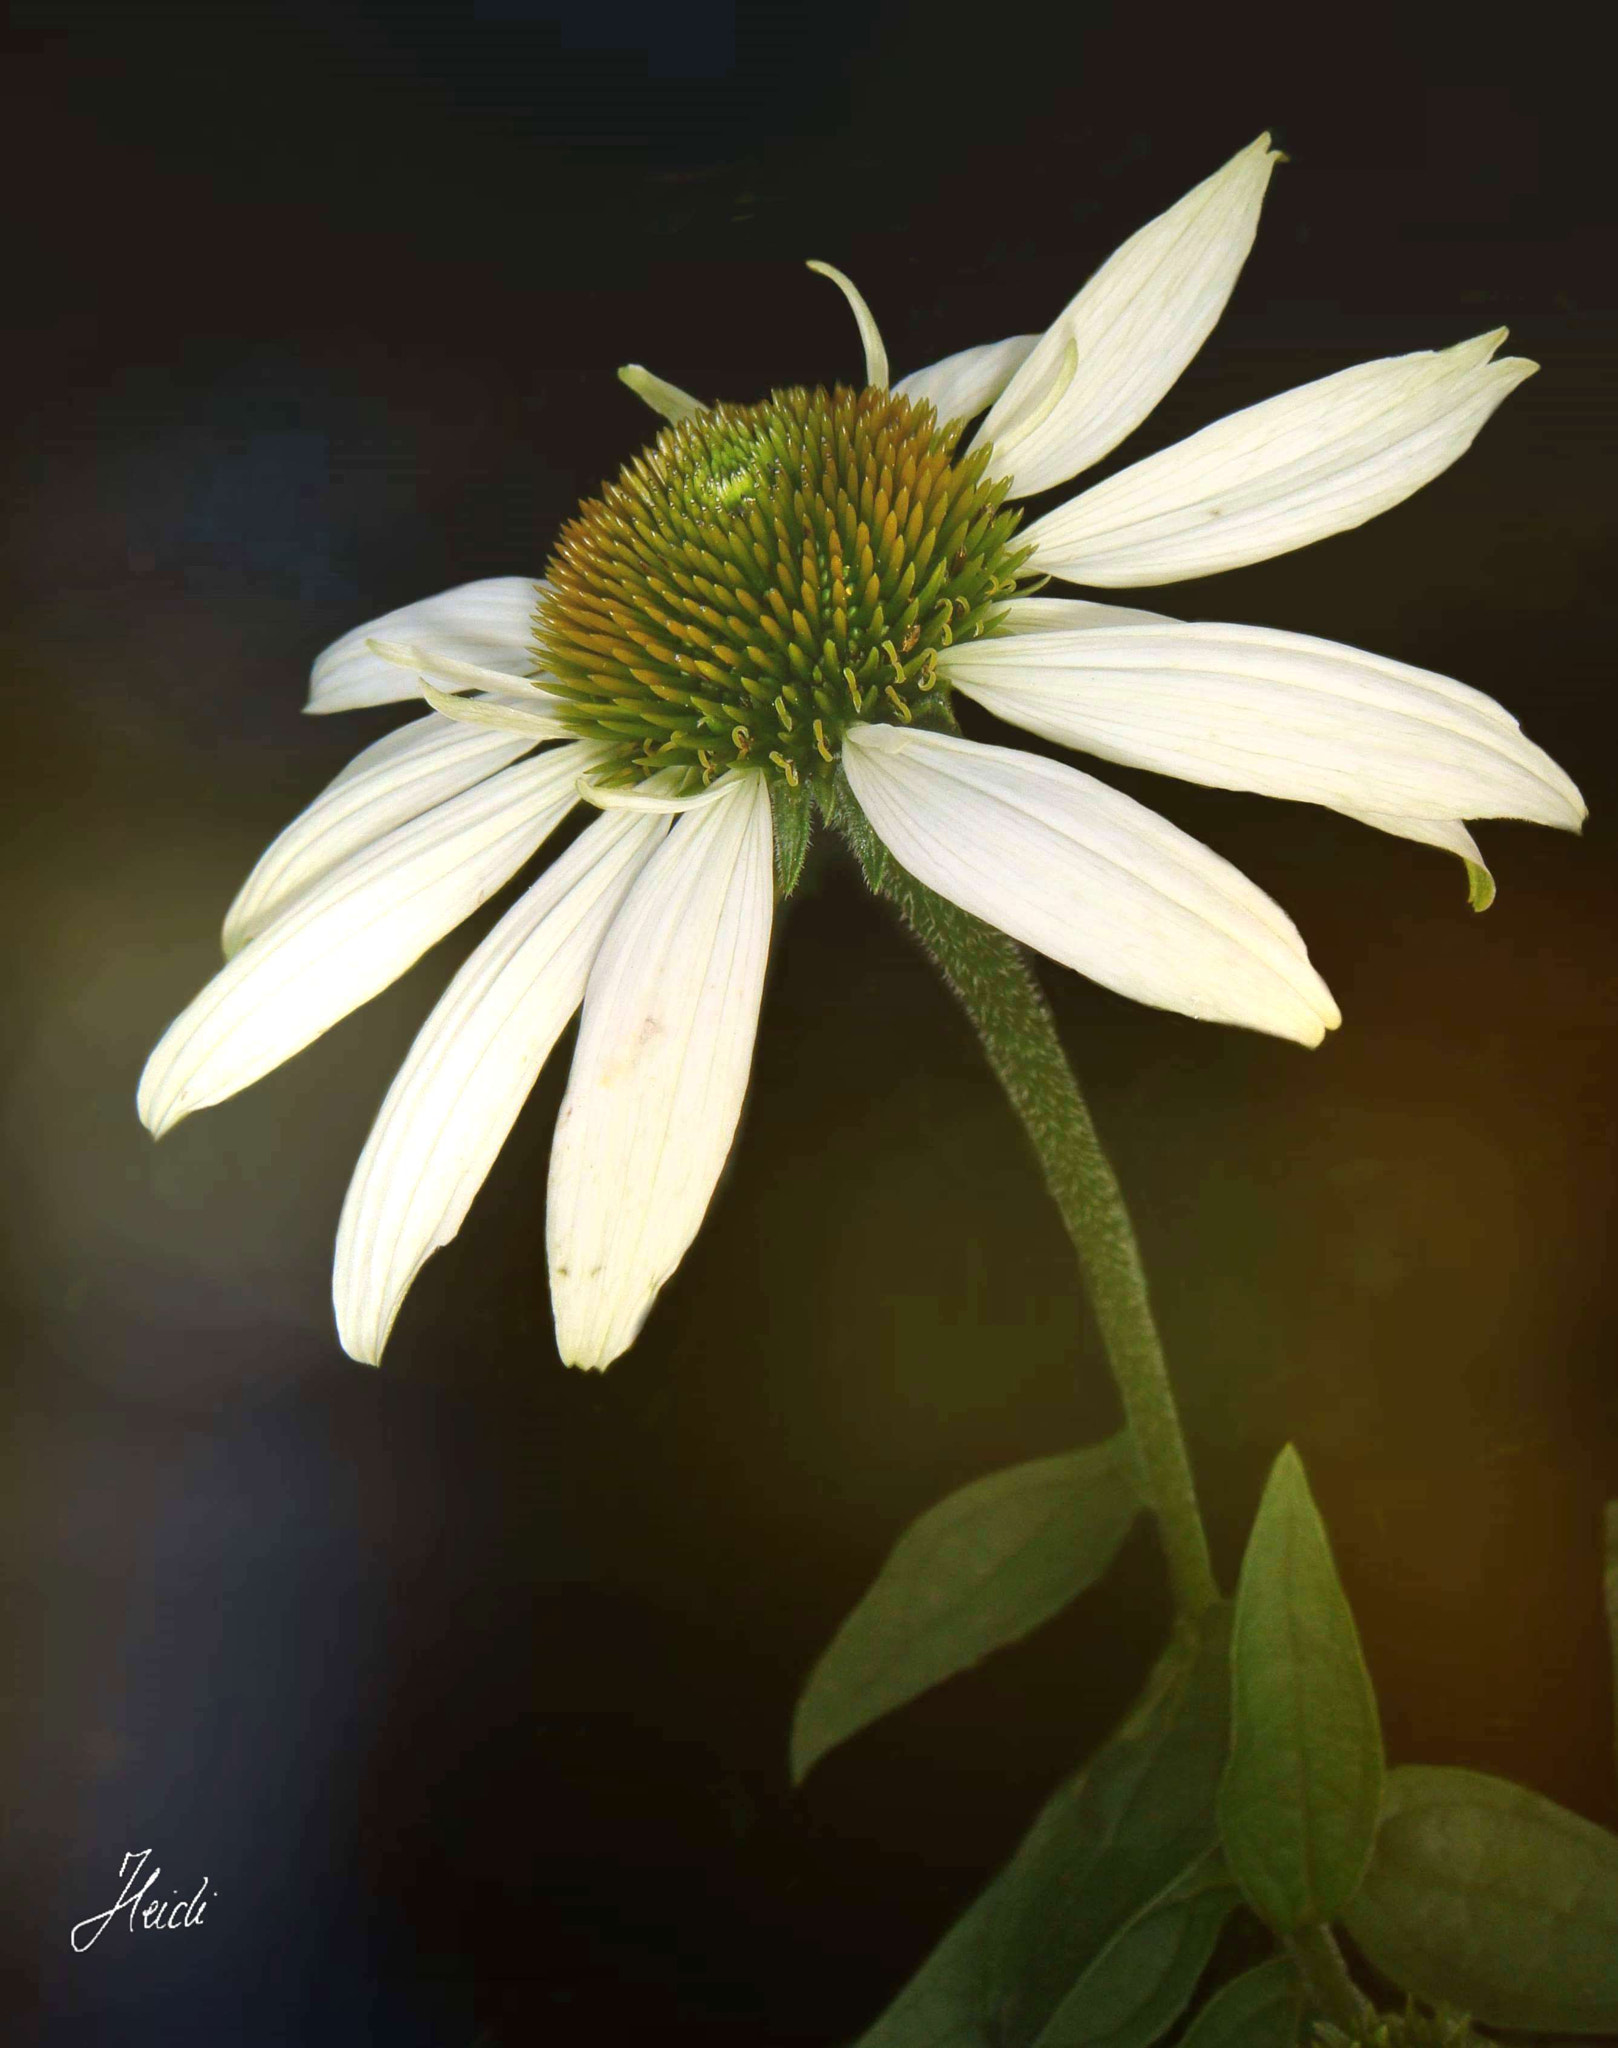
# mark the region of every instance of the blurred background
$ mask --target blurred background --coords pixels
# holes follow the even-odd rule
[[[851,271],[882,321],[896,371],[1049,320],[1112,247],[1268,125],[1289,154],[1229,315],[1115,468],[1236,407],[1359,360],[1509,326],[1543,366],[1455,470],[1368,528],[1156,599],[1168,610],[1316,632],[1458,676],[1501,699],[1586,788],[1586,838],[1483,825],[1500,899],[1472,916],[1458,863],[1321,812],[1102,770],[1235,860],[1295,915],[1347,1021],[1319,1053],[1138,1008],[1055,968],[1044,977],[1135,1209],[1226,1583],[1274,1452],[1298,1443],[1330,1524],[1399,1761],[1451,1761],[1518,1776],[1608,1825],[1618,1821],[1598,1520],[1618,1484],[1611,1144],[1618,1105],[1613,561],[1618,235],[1597,76],[1573,9],[1552,4],[1487,42],[1474,9],[1358,11],[1063,8],[492,0],[424,8],[19,5],[4,74],[12,323],[3,1128],[3,1432],[5,2037],[63,2044],[583,2043],[629,2029],[666,2042],[834,2043],[855,2037],[1012,1847],[1038,1804],[1134,1695],[1165,1625],[1163,1575],[1146,1531],[1079,1607],[788,1786],[786,1729],[804,1674],[905,1523],[968,1478],[1110,1432],[1118,1419],[1066,1243],[1015,1128],[942,989],[831,856],[780,922],[748,1116],[711,1219],[635,1349],[603,1377],[566,1372],[553,1351],[543,1265],[543,1178],[566,1041],[456,1241],[417,1281],[380,1372],[344,1360],[329,1320],[330,1249],[347,1177],[394,1067],[501,897],[383,996],[255,1088],[152,1144],[131,1104],[146,1051],[216,965],[219,917],[260,848],[396,711],[304,719],[309,659],[349,625],[466,578],[542,570],[557,523],[653,432],[612,371],[631,358],[706,396],[858,375],[854,324],[805,257]],[[68,1949],[69,1927],[113,1902],[121,1857],[146,1847],[169,1897],[211,1893],[202,1925]]]

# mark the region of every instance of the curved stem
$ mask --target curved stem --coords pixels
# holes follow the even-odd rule
[[[1374,2009],[1352,1981],[1339,1948],[1328,1926],[1318,1925],[1302,1929],[1284,1939],[1284,1945],[1311,2001],[1320,2013],[1351,2040],[1361,2037],[1375,2017]]]
[[[875,835],[841,776],[832,819],[848,840],[873,891],[894,905],[941,970],[969,1017],[990,1062],[1038,1155],[1045,1178],[1076,1251],[1127,1417],[1149,1502],[1158,1519],[1179,1615],[1191,1620],[1219,1599],[1187,1453],[1148,1296],[1145,1276],[1124,1198],[1062,1049],[1049,1006],[1016,942],[937,896],[892,859]]]

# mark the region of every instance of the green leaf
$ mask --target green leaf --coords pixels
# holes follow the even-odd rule
[[[1179,2048],[1296,2048],[1302,2015],[1302,2001],[1296,1973],[1286,1958],[1277,1958],[1251,1969],[1224,1986],[1206,2005],[1180,2040]]]
[[[1614,1716],[1615,1756],[1618,1756],[1618,1500],[1607,1504],[1605,1512],[1604,1596],[1612,1662],[1612,1704]]]
[[[1218,1796],[1219,1827],[1231,1870],[1256,1912],[1282,1933],[1334,1919],[1356,1891],[1372,1853],[1381,1801],[1384,1761],[1376,1703],[1350,1611],[1336,1574],[1328,1541],[1296,1451],[1288,1447],[1278,1459],[1267,1486],[1241,1571],[1232,1644],[1232,1748]]]
[[[1148,2048],[1182,2015],[1208,1963],[1225,1921],[1241,1900],[1217,1847],[1201,1858],[1158,1898],[1147,1905],[1109,1942],[1085,1970],[1036,2039],[1036,2048]]]
[[[1618,1838],[1521,1786],[1458,1768],[1403,1768],[1390,1772],[1375,1853],[1361,1891],[1344,1917],[1354,1940],[1379,1972],[1430,2003],[1447,2003],[1495,2027],[1578,2034],[1618,2032]]]
[[[791,1749],[792,1777],[799,1783],[820,1756],[881,1716],[1037,1627],[1104,1574],[1141,1506],[1127,1440],[1121,1436],[1099,1446],[1014,1467],[968,1485],[922,1515],[901,1538],[875,1582],[849,1616],[809,1677],[795,1716]]]
[[[1215,1845],[1213,1798],[1228,1736],[1228,1617],[1220,1609],[1190,1651],[1179,1646],[1162,1661],[1145,1699],[1120,1732],[1049,1801],[1013,1858],[949,1933],[894,2003],[863,2038],[858,2048],[1031,2048],[1075,1984],[1139,1917],[1185,1879]]]
[[[810,842],[813,811],[810,791],[805,785],[794,789],[781,778],[772,777],[770,788],[777,900],[785,900],[797,888]]]

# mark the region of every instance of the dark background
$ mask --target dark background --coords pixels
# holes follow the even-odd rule
[[[554,1058],[460,1237],[417,1282],[380,1373],[345,1362],[329,1327],[330,1245],[347,1175],[396,1062],[495,905],[288,1067],[154,1147],[131,1106],[146,1050],[215,965],[218,917],[261,846],[394,712],[302,719],[308,660],[349,624],[468,577],[540,570],[558,521],[652,431],[611,370],[632,358],[707,396],[856,374],[853,323],[804,257],[847,267],[873,302],[897,370],[1049,320],[1109,249],[1269,124],[1290,154],[1226,321],[1120,463],[1293,382],[1502,324],[1544,365],[1453,472],[1366,529],[1160,598],[1166,610],[1319,632],[1457,675],[1499,697],[1585,786],[1586,838],[1484,825],[1500,901],[1472,917],[1458,863],[1319,812],[1103,770],[1232,857],[1295,914],[1347,1020],[1320,1053],[1140,1009],[1054,968],[1045,977],[1135,1207],[1227,1583],[1268,1461],[1295,1438],[1326,1510],[1384,1706],[1391,1755],[1509,1772],[1608,1824],[1618,1820],[1598,1563],[1599,1505],[1618,1490],[1610,1225],[1614,1063],[1613,365],[1618,283],[1603,74],[1568,7],[1533,8],[1506,39],[1477,10],[897,7],[485,3],[428,10],[16,7],[3,83],[15,417],[5,693],[4,1356],[16,1369],[0,1472],[9,1685],[4,1732],[7,2036],[65,2044],[838,2043],[868,2022],[1139,1684],[1166,1616],[1149,1536],[1069,1615],[787,1786],[785,1732],[804,1672],[908,1519],[970,1476],[1107,1432],[1117,1418],[1065,1243],[1021,1143],[944,994],[833,860],[781,922],[748,1118],[710,1221],[634,1351],[601,1377],[564,1372],[553,1353],[543,1268],[543,1172],[566,1056]],[[149,1845],[168,1893],[216,1892],[200,1927],[68,1949],[67,1928],[113,1900],[120,1857]]]

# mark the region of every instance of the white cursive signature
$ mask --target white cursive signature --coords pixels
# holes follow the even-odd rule
[[[154,1865],[141,1882],[141,1872],[151,1853],[150,1848],[125,1854],[118,1875],[124,1887],[112,1906],[77,1923],[70,1932],[70,1943],[75,1952],[83,1952],[93,1945],[113,1919],[127,1908],[131,1933],[136,1931],[138,1913],[140,1927],[150,1930],[191,1927],[202,1921],[209,1881],[206,1875],[191,1899],[155,1897],[148,1900],[144,1897],[161,1875],[161,1866]]]

